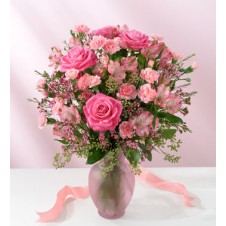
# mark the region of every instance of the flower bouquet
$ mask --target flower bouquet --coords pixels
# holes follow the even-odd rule
[[[73,155],[87,159],[87,164],[95,164],[91,169],[89,177],[89,188],[91,196],[101,216],[109,218],[117,218],[122,216],[132,196],[134,188],[134,174],[141,174],[140,163],[146,159],[151,162],[153,152],[157,152],[163,155],[164,160],[177,163],[181,157],[177,155],[181,140],[176,138],[176,133],[190,132],[185,122],[174,114],[179,113],[183,115],[189,114],[186,106],[191,104],[191,97],[197,92],[186,92],[185,88],[190,85],[191,79],[186,76],[197,67],[195,63],[189,66],[184,65],[185,61],[191,58],[194,54],[184,58],[172,51],[166,44],[161,36],[157,35],[148,36],[136,30],[131,30],[126,26],[109,26],[96,30],[92,30],[83,24],[70,31],[71,36],[69,41],[64,41],[63,49],[52,47],[49,57],[50,62],[49,66],[53,67],[52,73],[35,71],[42,77],[38,82],[37,88],[42,94],[41,100],[34,98],[30,100],[37,103],[40,114],[38,121],[39,127],[43,128],[46,124],[53,125],[53,134],[59,138],[55,140],[62,144],[62,151],[56,154],[52,164],[57,168],[64,167],[71,159]]]

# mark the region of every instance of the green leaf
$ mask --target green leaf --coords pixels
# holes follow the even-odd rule
[[[48,93],[48,97],[53,98],[57,95],[54,94],[56,93],[50,92]]]
[[[166,139],[172,139],[174,136],[177,130],[175,129],[166,129],[162,131],[162,137]]]
[[[63,144],[67,144],[69,143],[65,140],[60,140],[56,139],[54,140],[58,141]]]
[[[96,149],[96,147],[95,147],[89,150],[89,158],[88,156],[86,164],[93,164],[100,160],[105,156],[106,152],[103,152],[102,149]]]
[[[109,57],[112,59],[110,60],[119,61],[124,57],[127,57],[127,50],[126,49],[122,49],[118,51]]]
[[[52,80],[56,80],[56,79],[61,77],[64,73],[63,73],[59,71],[57,71],[57,73],[53,76]]]
[[[172,64],[176,64],[178,60],[174,58],[172,60]]]
[[[79,131],[76,129],[75,128],[73,132],[75,136],[80,137],[82,136],[81,132],[80,134]]]
[[[151,151],[147,150],[146,149],[146,145],[145,145],[141,143],[139,143],[139,147],[143,150],[141,151],[147,155],[147,159],[150,161],[152,161],[152,155]]]
[[[126,158],[128,159],[131,164],[135,162],[136,163],[138,163],[141,157],[140,152],[137,150],[132,149],[128,148],[126,154]]]
[[[160,111],[157,115],[158,118],[164,118],[168,120],[169,122],[174,123],[183,123],[183,120],[180,118],[176,116],[169,113],[161,112]]]
[[[194,71],[194,69],[190,66],[184,70],[184,73],[190,73]]]
[[[97,139],[99,135],[99,132],[95,131],[91,129],[90,128],[89,133],[90,133],[93,138],[94,136],[94,139]]]
[[[146,66],[147,62],[145,57],[141,54],[139,54],[138,57],[139,68],[142,69],[144,69]]]
[[[47,118],[47,124],[49,125],[57,123],[55,122],[57,121],[53,118]]]
[[[88,73],[88,74],[92,75],[93,73],[91,68],[86,68],[88,69],[85,69],[84,73]]]

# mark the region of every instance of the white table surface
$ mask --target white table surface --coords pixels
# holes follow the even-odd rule
[[[89,169],[63,169],[59,170],[51,169],[11,169],[11,226],[47,226],[45,225],[54,226],[58,225],[67,226],[128,226],[145,226],[149,225],[158,226],[215,226],[215,168],[152,168],[151,171],[157,175],[165,179],[185,184],[190,192],[198,197],[195,202],[196,207],[184,207],[182,200],[182,196],[153,188],[136,179],[136,186],[132,201],[126,210],[126,214],[122,218],[115,220],[110,220],[104,219],[99,216],[95,207],[90,198],[66,203],[60,216],[56,221],[48,223],[40,223],[34,222],[38,217],[34,211],[45,211],[51,208],[55,201],[57,192],[65,185],[74,186],[87,186]]]

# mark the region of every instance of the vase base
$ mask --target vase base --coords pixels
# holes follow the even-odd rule
[[[125,211],[119,212],[120,213],[115,213],[115,214],[111,216],[104,214],[99,211],[98,210],[99,215],[104,218],[109,219],[117,219],[122,217],[125,213]]]

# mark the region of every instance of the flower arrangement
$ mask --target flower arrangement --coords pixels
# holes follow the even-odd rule
[[[194,55],[183,58],[170,49],[159,35],[148,36],[136,30],[131,30],[126,26],[110,26],[91,31],[86,25],[80,25],[70,32],[71,36],[69,41],[64,41],[64,49],[52,47],[49,57],[50,62],[49,66],[54,68],[51,73],[45,71],[41,73],[36,71],[42,78],[37,82],[37,88],[42,94],[41,100],[34,98],[29,100],[38,104],[40,115],[38,119],[39,128],[43,128],[46,124],[53,125],[53,134],[58,137],[57,141],[62,144],[62,152],[55,155],[53,164],[56,168],[64,167],[74,154],[78,156],[87,158],[87,164],[95,163],[104,157],[109,163],[103,171],[109,173],[117,163],[116,153],[122,150],[131,165],[135,173],[140,173],[139,164],[146,159],[151,161],[153,150],[163,154],[164,159],[173,163],[178,162],[180,158],[177,154],[182,140],[176,138],[176,133],[191,132],[186,124],[176,113],[189,114],[186,105],[190,105],[190,98],[197,92],[187,92],[183,90],[191,84],[191,79],[186,76],[198,67],[195,63],[185,68],[184,63]]]

